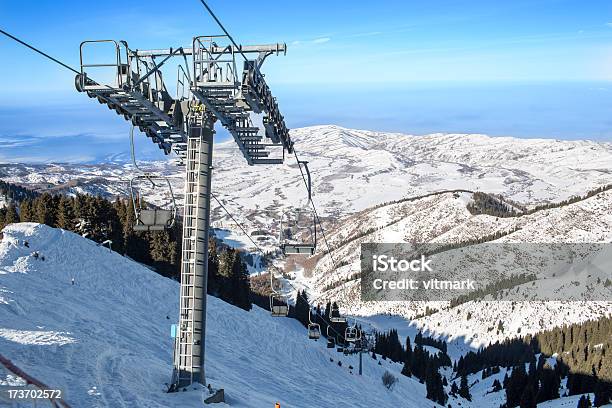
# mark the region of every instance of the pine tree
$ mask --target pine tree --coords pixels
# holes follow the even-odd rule
[[[508,378],[507,382],[505,382],[504,386],[506,390],[506,406],[510,408],[517,406],[520,404],[523,393],[528,380],[527,373],[526,375],[524,364],[520,364],[512,370],[512,374]]]
[[[6,208],[0,208],[0,231],[4,228],[6,224],[5,225]]]
[[[591,408],[592,406],[589,396],[582,395],[577,405],[577,408]]]
[[[411,345],[410,338],[409,336],[406,336],[406,342],[404,352],[404,365],[410,367],[412,364],[412,349]]]
[[[233,304],[247,311],[251,309],[250,288],[249,275],[245,263],[243,262],[239,251],[235,250],[230,279],[233,290]],[[310,308],[306,299],[305,301],[308,309]],[[308,319],[308,312],[306,312],[306,319]],[[304,293],[304,299],[306,296],[305,291]]]
[[[468,383],[467,377],[465,374],[461,376],[460,385],[458,392],[458,395],[468,400],[469,401],[471,401],[471,396]]]
[[[13,223],[19,222],[19,216],[17,212],[16,207],[14,203],[10,203],[7,207],[6,209],[5,220],[5,225],[7,225]]]
[[[408,377],[412,377],[412,373],[410,363],[407,361],[406,361],[401,371],[401,374]]]
[[[544,367],[541,372],[539,380],[540,386],[538,390],[536,399],[538,403],[553,399],[559,398],[560,378],[557,371],[549,368]]]
[[[305,291],[298,291],[297,299],[296,300],[294,312],[295,314],[295,318],[299,321],[305,326],[307,326],[309,321],[309,308],[310,308]]]
[[[57,210],[57,217],[56,226],[63,229],[68,230],[72,230],[74,225],[74,215],[72,201],[71,199],[65,196],[62,196],[59,201],[59,204]]]
[[[536,408],[536,394],[532,384],[530,382],[525,388],[522,394],[520,404],[520,408]]]
[[[427,357],[422,345],[416,342],[416,337],[415,342],[416,345],[413,351],[411,372],[419,379],[424,379],[425,372],[424,371],[427,359]]]
[[[425,370],[426,372],[425,376],[426,392],[427,390],[426,398],[438,403],[441,405],[445,404],[448,398],[444,391],[443,382],[440,374],[435,366],[432,362],[429,362]]]
[[[133,206],[131,202],[124,203],[124,207],[123,218],[121,222],[123,229],[123,253],[128,255],[133,254],[137,239],[133,231],[133,227],[136,218]],[[79,208],[79,201],[77,196],[77,199],[75,207]],[[77,209],[76,214],[78,217],[82,217]]]
[[[459,389],[456,383],[457,382],[453,382],[451,386],[451,389],[450,393],[454,396],[458,395]]]
[[[20,204],[20,221],[23,222],[28,222],[32,221],[32,213],[31,208],[32,204],[30,199],[24,199]]]
[[[175,263],[176,259],[176,252],[175,244],[171,238],[169,231],[159,231],[150,234],[149,247],[150,254],[155,267],[162,275],[170,277],[177,276],[177,272]]]
[[[611,403],[610,389],[610,385],[601,379],[597,384],[594,394],[593,406],[598,407]]]
[[[249,276],[245,265],[242,261],[239,251],[229,248],[222,251],[219,255],[218,275],[216,278],[217,296],[230,303],[246,310],[250,310],[251,306]],[[304,321],[308,322],[308,306],[305,307],[306,317]],[[303,310],[301,315],[303,319]],[[216,246],[214,250],[216,253]]]
[[[35,218],[36,222],[50,226],[54,226],[56,221],[56,210],[54,206],[53,198],[49,193],[44,193],[35,200],[36,205],[34,210]]]

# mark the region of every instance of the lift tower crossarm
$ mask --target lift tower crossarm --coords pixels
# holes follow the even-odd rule
[[[214,54],[226,54],[239,53],[241,52],[246,54],[251,53],[267,54],[274,53],[280,54],[281,53],[286,54],[286,43],[275,43],[277,44],[251,45],[240,46],[237,48],[232,45],[225,47],[211,47],[210,51]],[[166,49],[137,50],[133,51],[134,55],[141,57],[148,57],[152,56],[159,57],[172,55],[178,48],[170,48]],[[183,49],[185,55],[192,55],[193,53],[191,46],[184,46]]]

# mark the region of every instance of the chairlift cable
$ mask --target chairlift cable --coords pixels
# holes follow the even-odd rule
[[[1,29],[0,28],[0,33],[15,41],[36,52],[42,55],[48,59],[79,75],[82,73],[78,71],[57,59],[27,43],[23,41]]]
[[[332,265],[336,265],[336,263],[331,250],[322,224],[314,201],[311,197],[309,201],[310,201],[315,215],[316,221],[320,229],[327,249],[327,253],[332,261]],[[308,189],[308,183],[305,176],[300,164],[300,161],[298,157],[296,150],[294,146],[293,151],[295,158],[298,163],[298,167],[300,171],[305,187]]]
[[[249,61],[245,54],[243,53],[242,49],[236,42],[223,25],[208,5],[205,0],[200,0],[200,1],[207,10],[211,16],[223,31],[235,47],[245,60],[248,64]]]
[[[253,244],[256,248],[262,255],[262,256],[266,256],[264,252],[259,246],[251,237],[246,231],[244,227],[237,221],[229,211],[213,193],[211,193],[212,198],[219,204],[226,213],[242,231],[245,235]]]
[[[211,193],[211,195],[215,200],[222,208],[226,213],[236,224],[247,237],[255,246],[260,253],[264,255],[263,250],[259,246],[248,234],[243,226],[238,222],[224,205],[220,201],[215,195]],[[299,295],[299,291],[290,281],[286,280],[286,282],[292,289],[296,291],[297,296],[301,296],[304,301],[309,305],[309,308],[311,308],[310,303],[306,297],[302,295]],[[326,323],[331,330],[338,335],[343,335],[333,328],[332,323],[325,318],[324,315],[318,315],[321,320]],[[271,289],[277,294],[273,287]],[[272,279],[272,272],[269,272]]]
[[[149,173],[141,169],[137,164],[135,152],[134,130],[135,126],[132,123],[130,130],[130,141],[131,153],[131,157],[133,164],[133,166],[145,176],[154,187],[158,187],[157,186],[153,181]]]
[[[236,42],[230,34],[208,5],[205,0],[199,0],[215,21],[227,36],[234,46],[239,52],[248,64],[249,60],[243,52],[241,48]],[[327,240],[326,235],[319,217],[314,201],[310,198],[309,200],[313,208],[317,223],[318,223],[322,233],[324,239],[328,254],[334,266],[336,264],[331,251]],[[308,188],[307,182],[299,161],[295,148],[293,148],[293,152],[299,167],[302,178],[305,184],[306,188]]]

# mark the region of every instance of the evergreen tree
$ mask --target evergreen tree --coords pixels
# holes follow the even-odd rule
[[[536,408],[536,394],[532,383],[528,383],[528,384],[525,388],[522,394],[520,402],[520,408]]]
[[[5,225],[6,208],[0,208],[0,231],[3,229],[6,224]]]
[[[56,226],[63,229],[68,230],[72,230],[74,225],[74,213],[73,209],[72,200],[66,196],[62,196],[59,200],[59,204],[57,210],[57,217]]]
[[[408,365],[409,369],[412,364],[412,349],[411,345],[410,338],[409,336],[406,336],[406,342],[404,352],[404,366],[407,367]]]
[[[403,366],[401,373],[401,374],[406,376],[408,377],[412,377],[412,373],[410,363],[407,361],[406,361]]]
[[[218,296],[234,305],[242,308],[249,311],[251,307],[250,294],[250,287],[248,273],[246,266],[242,261],[239,251],[235,250],[231,248],[227,248],[222,251],[219,256],[218,279],[217,285],[218,287]]]
[[[611,403],[610,386],[604,381],[600,380],[597,384],[594,395],[593,406],[598,407]]]
[[[29,199],[24,199],[20,204],[20,221],[23,222],[28,222],[32,221],[32,207],[31,200]]]
[[[35,216],[34,218],[36,222],[50,226],[54,226],[56,221],[56,210],[54,206],[54,201],[52,196],[48,193],[44,193],[35,200],[36,204],[34,211]]]
[[[556,371],[546,367],[541,371],[540,378],[540,386],[538,390],[536,399],[538,403],[549,400],[559,398],[560,377]]]
[[[19,222],[19,216],[17,212],[16,207],[14,203],[10,203],[7,207],[6,209],[5,220],[5,225],[7,225],[13,223]]]
[[[509,408],[518,406],[520,404],[523,393],[528,380],[524,365],[520,364],[513,369],[512,372],[504,386],[506,390],[506,406]]]
[[[294,311],[296,319],[301,322],[305,326],[307,326],[309,322],[309,309],[310,307],[307,299],[307,295],[305,291],[298,291],[298,295],[296,299],[295,307]]]
[[[458,395],[459,389],[456,383],[457,382],[453,382],[451,386],[451,389],[450,393],[454,396]]]
[[[177,266],[176,241],[171,239],[171,232],[167,231],[158,231],[150,234],[149,247],[151,258],[157,270],[163,275],[170,277],[177,276],[178,274]]]
[[[458,395],[468,400],[469,401],[471,401],[471,396],[468,383],[467,377],[465,374],[461,376],[460,382],[460,386],[458,391]]]
[[[121,222],[123,229],[123,245],[124,247],[123,252],[127,255],[134,254],[138,245],[139,240],[133,230],[133,226],[135,223],[136,218],[133,206],[131,202],[127,202],[123,207],[125,211],[122,211],[123,218]],[[81,216],[77,210],[77,216]],[[77,208],[78,206],[78,199],[77,201]]]
[[[251,309],[250,289],[249,274],[245,264],[242,259],[239,251],[235,250],[234,262],[233,262],[231,278],[232,285],[234,289],[234,305],[248,311]]]
[[[416,337],[415,340],[415,347],[413,351],[412,362],[412,367],[411,371],[416,377],[420,379],[424,379],[425,372],[424,371],[427,360],[427,356],[424,350],[422,345],[416,342]]]
[[[577,408],[591,408],[592,406],[589,396],[582,395],[577,405]]]
[[[448,398],[444,390],[443,383],[441,376],[434,364],[430,362],[427,366],[426,369],[425,381],[427,394],[426,395],[427,398],[444,406]]]

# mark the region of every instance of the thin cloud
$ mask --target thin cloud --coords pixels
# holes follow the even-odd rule
[[[322,44],[331,41],[331,37],[318,37],[318,38],[306,40],[297,40],[292,42],[291,45],[296,46],[302,45],[317,44]]]

